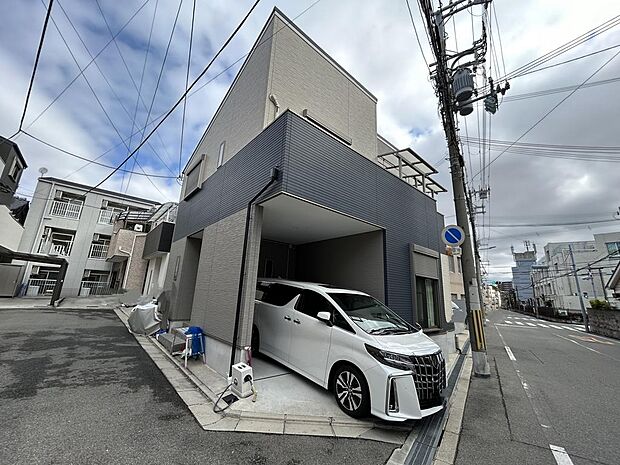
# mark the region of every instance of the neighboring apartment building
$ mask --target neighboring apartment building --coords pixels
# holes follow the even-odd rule
[[[325,283],[365,291],[383,301],[410,322],[418,322],[449,352],[454,340],[446,333],[454,327],[446,323],[443,293],[440,234],[444,222],[437,210],[435,195],[445,190],[431,178],[437,171],[411,149],[400,150],[377,134],[376,98],[276,9],[272,14],[186,166],[166,281],[170,299],[169,320],[200,325],[206,332],[210,365],[223,374],[227,372],[233,339],[237,350],[250,344],[256,284],[259,277],[277,277]],[[233,335],[236,317],[239,323],[239,333]],[[280,169],[278,177],[272,176],[274,167]]]
[[[533,291],[530,274],[533,266],[536,262],[537,253],[535,244],[534,249],[521,252],[515,252],[512,246],[511,250],[516,267],[512,267],[513,287],[518,302],[526,303],[532,299],[534,294]]]
[[[110,293],[111,285],[114,281],[112,274],[112,263],[107,262],[108,250],[114,229],[113,225],[117,214],[124,212],[146,212],[158,204],[153,201],[97,188],[88,193],[90,186],[51,177],[41,177],[38,181],[25,225],[25,229],[19,247],[20,252],[54,255],[66,258],[69,264],[63,287],[62,296],[71,296]],[[28,263],[23,284],[27,285],[25,293],[32,296],[49,294],[54,287],[58,273],[58,268],[52,265]]]
[[[13,202],[13,197],[17,190],[21,176],[27,165],[18,145],[10,140],[0,136],[0,205],[8,206]]]
[[[121,289],[138,291],[139,293],[155,297],[163,290],[165,277],[176,217],[177,204],[169,202],[162,205],[155,207],[148,211],[127,211],[119,214],[116,219],[111,240],[107,252],[107,261],[112,263],[110,282],[112,289]]]
[[[606,289],[606,285],[620,260],[620,232],[612,233],[594,234],[594,240],[588,241],[549,243],[544,247],[544,256],[532,270],[532,277],[535,283],[535,294],[539,305],[550,305],[557,309],[570,310],[580,310],[579,295],[577,289],[577,284],[573,271],[570,251],[571,249],[579,281],[579,285],[585,305],[589,307],[589,299],[607,299],[611,297]]]

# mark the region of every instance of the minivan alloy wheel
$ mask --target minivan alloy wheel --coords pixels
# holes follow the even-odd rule
[[[358,410],[362,404],[363,394],[362,385],[356,375],[350,371],[345,370],[340,373],[336,379],[335,388],[336,395],[340,405],[347,410],[352,412]]]

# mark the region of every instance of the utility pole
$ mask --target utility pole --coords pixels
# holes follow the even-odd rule
[[[576,283],[576,287],[579,298],[580,305],[585,329],[586,332],[590,332],[589,328],[589,324],[588,317],[583,299],[583,296],[581,292],[580,284],[577,272],[573,253],[571,244],[568,245],[570,259],[571,257],[572,268],[574,275]]]
[[[539,318],[539,309],[537,300],[535,283],[534,278],[532,273],[530,273],[531,283],[533,295],[533,305],[535,312],[536,318]]]
[[[464,283],[467,289],[466,296],[466,305],[472,351],[474,376],[490,377],[490,370],[486,350],[486,341],[484,331],[484,318],[481,306],[480,276],[476,268],[476,262],[472,242],[472,230],[469,219],[468,202],[464,172],[464,161],[460,152],[455,111],[464,116],[473,112],[473,103],[479,100],[485,99],[485,109],[493,114],[497,109],[497,92],[505,92],[508,85],[503,89],[495,88],[489,79],[490,94],[478,96],[474,88],[474,80],[471,69],[484,62],[487,44],[486,30],[483,22],[482,37],[474,42],[471,48],[463,51],[448,54],[445,42],[445,25],[450,17],[475,5],[488,5],[491,0],[457,0],[434,11],[431,0],[419,0],[432,48],[436,61],[431,67],[431,76],[435,82],[435,89],[439,102],[441,116],[447,142],[451,173],[457,223],[465,233],[465,240],[462,246],[462,263]],[[460,60],[471,55],[473,59],[464,64]]]
[[[607,300],[607,294],[605,284],[603,277],[602,268],[598,268],[599,276],[602,287],[603,295],[603,299],[606,300]]]

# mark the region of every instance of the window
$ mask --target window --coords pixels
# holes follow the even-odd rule
[[[185,183],[184,198],[186,198],[200,188],[201,184],[202,167],[204,158],[204,153],[199,159],[188,171],[185,175]]]
[[[222,166],[224,160],[225,146],[225,141],[223,141],[220,145],[219,149],[217,166],[218,168]]]
[[[304,290],[301,297],[298,301],[295,307],[297,310],[309,316],[316,318],[316,315],[320,312],[328,312],[332,314],[334,309],[327,299],[314,291]]]
[[[15,158],[12,163],[11,168],[9,171],[8,175],[13,181],[18,182],[22,172],[23,168],[21,164],[17,158]]]
[[[282,306],[287,304],[294,298],[301,293],[301,289],[290,286],[277,283],[259,283],[257,286],[256,295],[256,299],[266,303],[278,306]]]
[[[332,318],[334,326],[336,326],[349,332],[356,333],[346,320],[342,314],[338,311],[334,309],[333,314],[333,318]]]
[[[423,328],[436,328],[440,326],[439,317],[437,298],[437,280],[418,276],[416,276],[416,298],[418,318]]]
[[[616,257],[620,257],[620,242],[610,242],[605,244],[610,255]]]
[[[377,300],[370,296],[359,294],[335,293],[329,293],[330,296],[356,325],[369,334],[400,334],[416,332],[417,328],[407,323],[394,312]]]

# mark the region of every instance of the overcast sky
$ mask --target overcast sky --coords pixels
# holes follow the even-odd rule
[[[151,107],[149,122],[169,109],[184,89],[193,1],[181,1],[179,16],[160,81],[156,86],[180,1],[174,0],[56,0],[47,34],[24,126],[30,134],[92,160],[106,152],[98,161],[110,165],[118,164],[128,152],[120,139],[136,134],[125,143],[133,149],[139,141]],[[185,163],[275,4],[286,13],[295,22],[378,98],[378,131],[400,147],[410,146],[440,170],[437,181],[451,188],[445,140],[437,112],[437,102],[420,49],[417,43],[404,0],[320,0],[263,1],[201,82],[211,81],[187,100],[184,142],[180,151],[182,106],[139,153],[138,164],[148,173],[174,177]],[[620,223],[598,223],[583,226],[493,227],[498,224],[533,224],[610,219],[620,206],[620,165],[616,163],[570,160],[506,153],[490,166],[491,199],[485,216],[479,216],[481,241],[492,250],[484,252],[490,279],[510,279],[511,243],[520,251],[523,239],[533,241],[541,248],[550,241],[591,239],[594,232],[620,231]],[[495,77],[511,71],[620,14],[618,1],[494,1],[504,58],[500,52],[497,23],[491,22],[497,57],[488,73]],[[9,137],[18,127],[48,0],[1,0],[0,17],[6,18],[0,31],[0,134]],[[520,142],[571,145],[620,146],[620,81],[576,91]],[[196,77],[251,6],[252,1],[197,1],[190,81]],[[24,195],[32,194],[40,167],[46,167],[49,175],[94,185],[111,170],[57,152],[22,134],[16,139],[29,164],[19,190]],[[579,84],[618,52],[618,48],[512,80],[508,96]],[[491,122],[491,138],[513,142],[569,93],[565,92],[503,103]],[[145,177],[117,174],[104,186],[161,201],[178,199],[179,185],[175,179],[151,178],[157,189]],[[457,14],[456,23],[447,25],[449,49],[464,49],[480,31],[480,9]],[[620,25],[555,58],[545,66],[620,44]],[[602,68],[589,82],[615,78],[620,74],[620,55]],[[439,195],[438,208],[448,223],[454,222],[452,192]],[[66,44],[82,69],[104,48],[93,64],[79,77],[37,121],[33,122],[80,71]],[[475,175],[480,169],[479,147],[465,148],[466,165]],[[427,61],[433,61],[415,2],[410,1]],[[475,112],[466,119],[468,136],[478,138],[480,117]],[[115,35],[138,10],[134,18],[117,36],[118,51],[105,22]],[[460,133],[465,136],[465,122],[460,119]],[[141,89],[142,100],[137,102],[137,88]],[[472,184],[478,189],[480,176]]]

